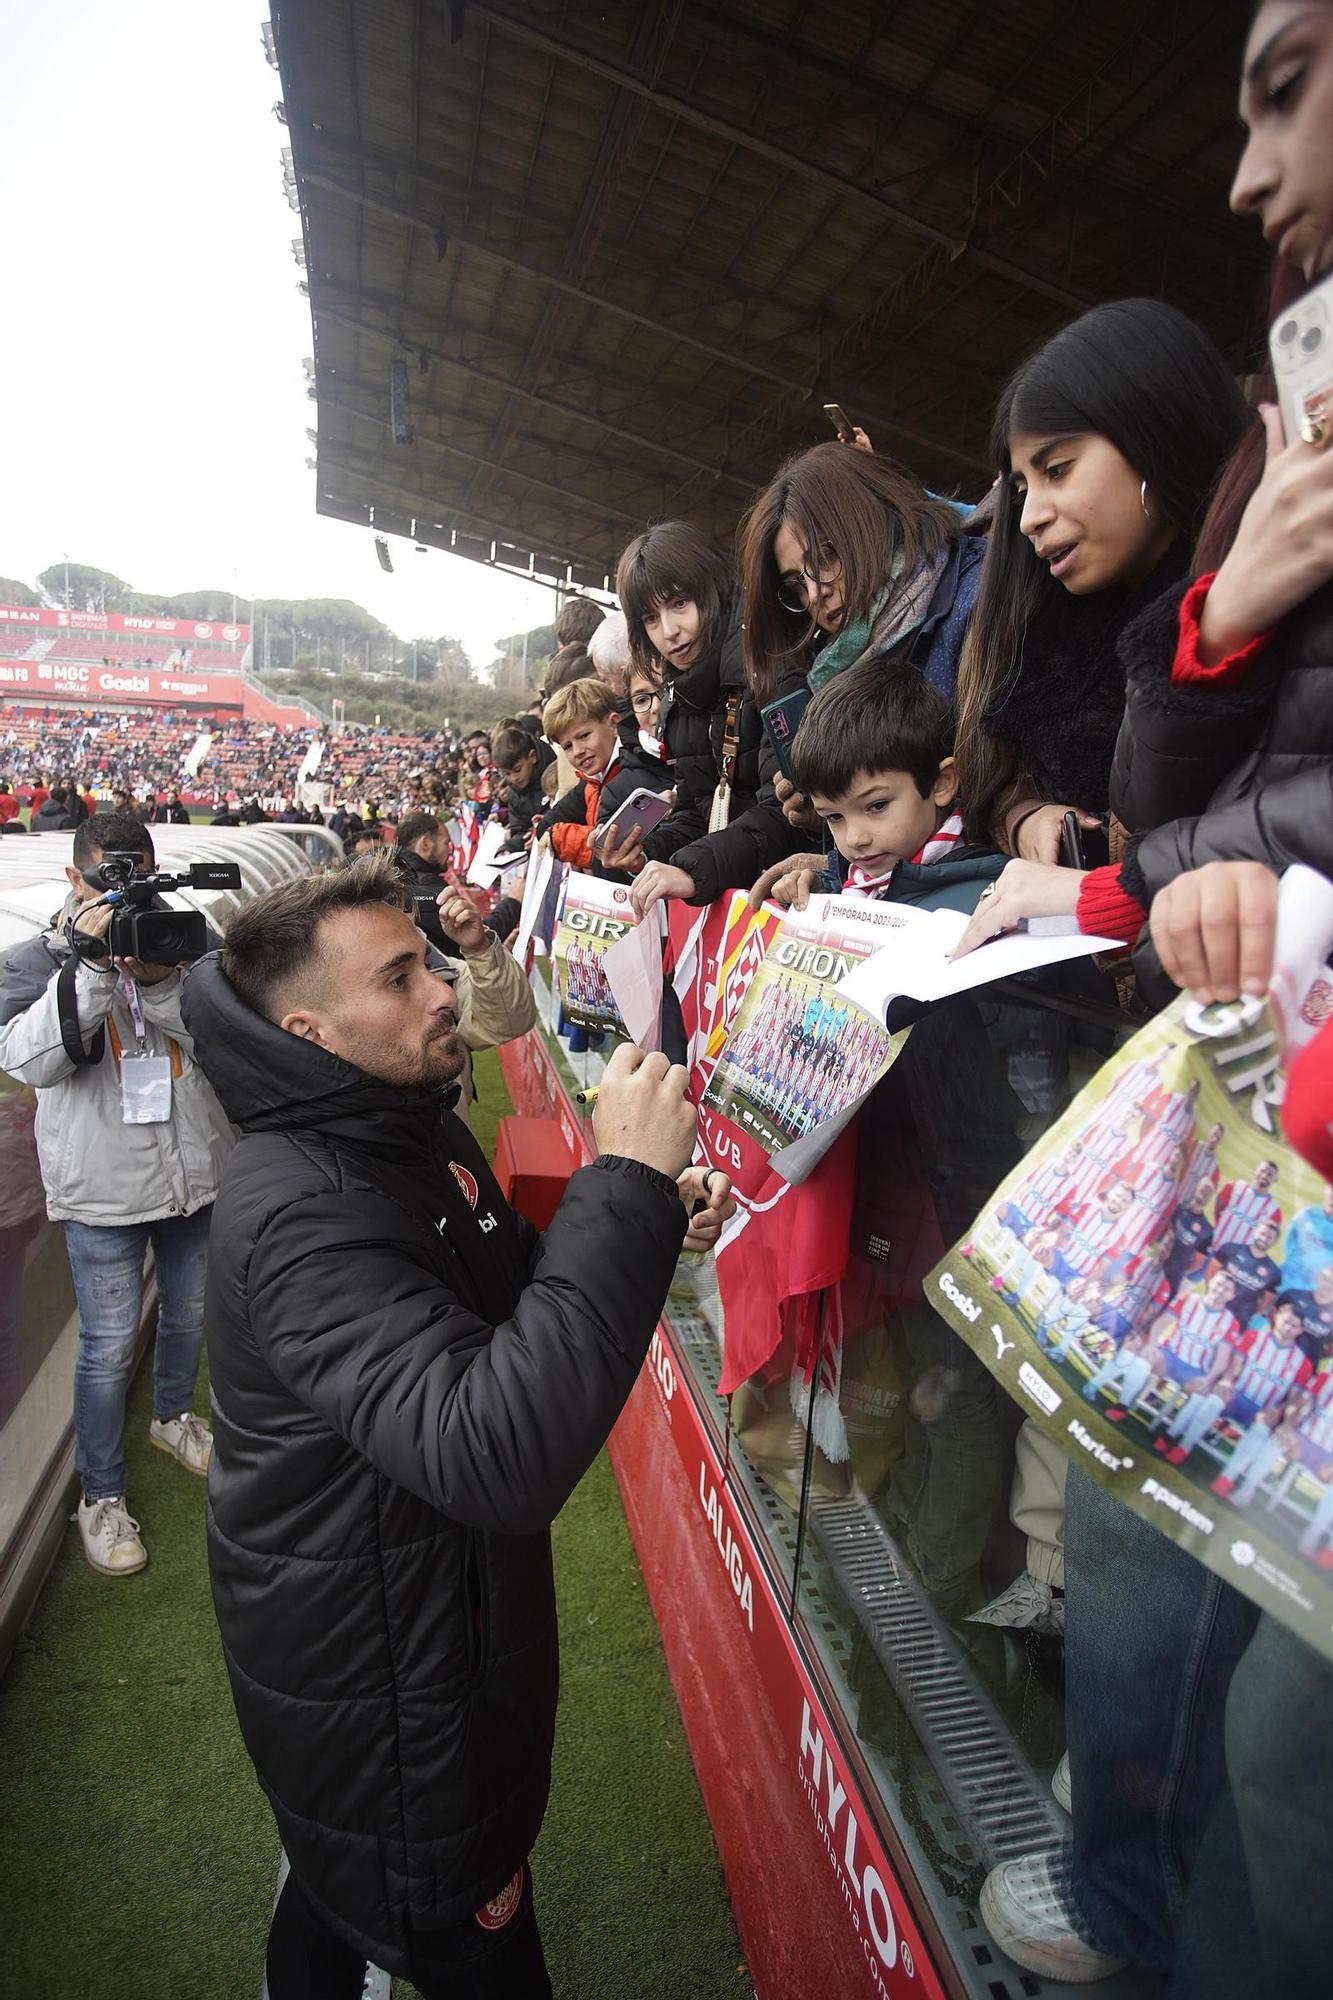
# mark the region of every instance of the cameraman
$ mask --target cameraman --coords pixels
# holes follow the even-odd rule
[[[125,1402],[140,1322],[145,1249],[153,1246],[158,1296],[152,1443],[199,1477],[205,1475],[211,1450],[210,1430],[191,1410],[202,1337],[206,1251],[211,1207],[234,1134],[194,1058],[180,1012],[181,968],[104,955],[113,909],[89,875],[108,853],[135,854],[140,875],[155,868],[151,837],[136,817],[97,813],[76,830],[65,907],[44,934],[10,953],[0,973],[0,1067],[38,1091],[36,1133],[49,1216],[64,1225],[78,1308],[80,1337],[74,1388],[76,1463],[82,1493],[77,1517],[85,1557],[101,1574],[126,1575],[144,1569],[148,1558],[137,1523],[128,1512],[123,1441]],[[160,1058],[149,1099],[138,1107],[152,1122],[125,1122],[139,1055]],[[80,1067],[65,1049],[58,986],[72,956],[75,968],[66,983],[66,1033],[81,1042],[87,1061]]]

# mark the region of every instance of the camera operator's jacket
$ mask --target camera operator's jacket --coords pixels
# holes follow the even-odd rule
[[[180,1015],[181,974],[139,988],[146,1025],[146,1054],[168,1056],[173,1065],[172,1116],[162,1124],[128,1125],[122,1120],[119,1068],[110,1032],[105,1034],[102,1060],[86,1068],[71,1063],[62,1044],[55,981],[71,952],[61,927],[78,906],[73,896],[49,931],[10,952],[0,970],[0,1068],[37,1091],[36,1137],[50,1218],[111,1227],[186,1216],[212,1203],[236,1135],[193,1056],[193,1044]],[[82,963],[75,973],[80,1033],[86,1050],[99,1027],[113,1026],[121,1048],[133,1050],[137,1041],[119,977]]]
[[[261,1018],[242,1003],[213,955],[187,974],[183,1007],[208,1073],[241,1131],[215,1212],[205,1308],[215,1445],[208,1480],[208,1548],[213,1597],[239,1724],[303,1892],[338,1933],[383,1967],[407,1972],[412,1928],[465,1923],[511,1881],[533,1845],[546,1805],[557,1696],[557,1626],[548,1528],[607,1437],[639,1373],[680,1252],[686,1217],[672,1181],[641,1163],[607,1157],[574,1173],[544,1238],[508,1207],[476,1142],[448,1108],[450,1092],[397,1089]]]

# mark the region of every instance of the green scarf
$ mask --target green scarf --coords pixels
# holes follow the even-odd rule
[[[808,675],[808,686],[815,693],[872,649],[877,655],[907,639],[920,626],[928,612],[940,576],[948,559],[947,549],[920,564],[905,585],[902,581],[903,558],[898,557],[889,581],[871,603],[868,617],[847,624],[815,658]]]

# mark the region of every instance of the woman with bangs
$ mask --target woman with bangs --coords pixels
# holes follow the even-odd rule
[[[939,692],[952,697],[958,656],[982,552],[980,540],[964,533],[961,512],[950,502],[931,497],[910,474],[887,458],[831,439],[788,460],[744,516],[739,535],[744,661],[756,709],[802,690],[816,691],[849,665],[864,658],[915,662]],[[758,754],[762,785],[754,808],[674,854],[672,868],[647,871],[635,886],[635,903],[643,910],[664,895],[702,904],[737,886],[762,890],[765,873],[808,844],[817,822],[780,769],[766,736]]]
[[[618,564],[616,589],[627,623],[633,674],[662,686],[657,735],[674,772],[675,802],[670,817],[646,835],[604,852],[604,864],[637,876],[636,889],[660,872],[677,873],[664,865],[714,827],[748,812],[759,786],[759,719],[747,687],[741,654],[739,601],[730,560],[713,540],[686,521],[656,524],[627,545]]]

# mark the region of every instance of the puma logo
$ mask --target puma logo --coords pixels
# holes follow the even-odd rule
[[[1003,1358],[1005,1352],[1014,1350],[1016,1343],[1005,1340],[1002,1330],[998,1324],[992,1323],[990,1330],[996,1343],[997,1351],[996,1359],[998,1364]]]

